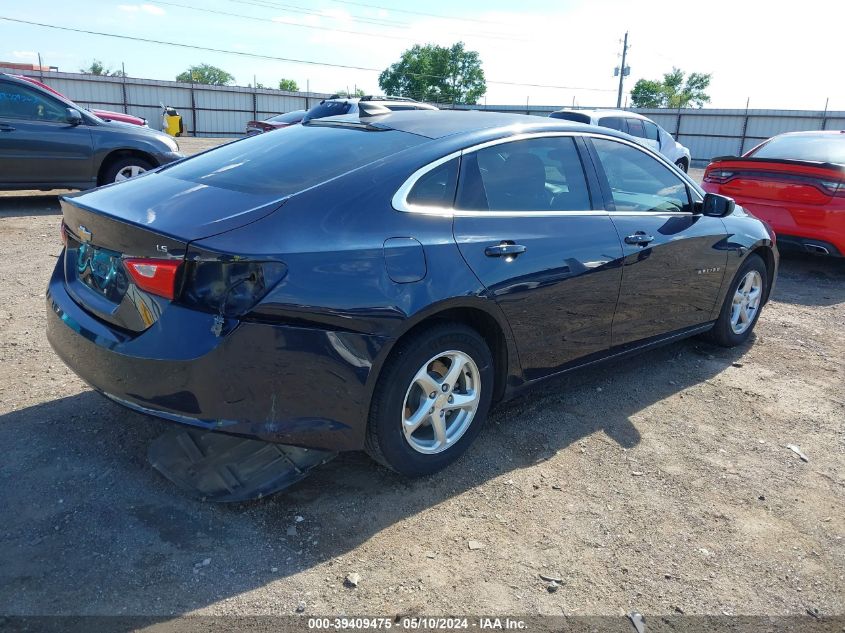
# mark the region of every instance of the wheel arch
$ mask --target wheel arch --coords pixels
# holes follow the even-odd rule
[[[97,172],[97,186],[103,185],[103,178],[105,173],[115,162],[124,158],[135,157],[143,159],[148,162],[154,167],[160,166],[155,156],[147,152],[141,150],[128,148],[113,149],[105,156],[101,162]]]
[[[764,244],[760,244],[749,251],[748,256],[753,255],[758,255],[763,261],[765,265],[767,274],[766,292],[763,301],[764,304],[768,302],[775,279],[776,267],[776,262],[773,250],[771,245]]]
[[[506,396],[508,388],[514,381],[521,382],[521,370],[518,355],[508,323],[498,307],[489,300],[478,297],[467,302],[466,298],[449,300],[432,305],[405,321],[399,334],[384,346],[368,378],[368,391],[370,404],[375,386],[380,378],[384,367],[398,343],[433,325],[445,322],[453,322],[471,327],[479,333],[488,345],[494,360],[494,381],[493,402],[500,401]]]

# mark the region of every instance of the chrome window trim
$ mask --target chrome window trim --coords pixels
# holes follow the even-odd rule
[[[604,139],[618,142],[632,147],[661,162],[675,175],[687,184],[699,201],[703,200],[696,184],[687,175],[680,172],[660,154],[652,151],[638,143],[614,136],[593,132],[565,131],[567,132],[545,131],[544,132],[522,133],[485,142],[453,152],[431,162],[413,172],[393,195],[391,202],[394,209],[401,212],[444,217],[546,217],[581,216],[690,216],[690,212],[575,210],[551,211],[547,210],[525,211],[484,211],[460,210],[453,207],[442,207],[415,205],[407,203],[407,197],[420,178],[437,167],[456,158],[490,147],[502,144],[538,138],[573,137],[577,136]]]

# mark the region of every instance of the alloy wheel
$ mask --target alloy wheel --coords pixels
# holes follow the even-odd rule
[[[124,167],[117,172],[114,182],[120,182],[139,175],[147,170],[143,167],[136,165],[129,165]]]
[[[414,376],[405,396],[401,423],[405,438],[411,448],[420,453],[427,454],[440,453],[456,443],[469,428],[479,407],[481,383],[478,367],[470,356],[460,351],[452,350],[438,354],[425,363]]]
[[[750,270],[741,280],[735,292],[731,308],[731,328],[735,334],[742,334],[750,327],[753,322],[761,303],[763,282],[760,273],[755,270]]]

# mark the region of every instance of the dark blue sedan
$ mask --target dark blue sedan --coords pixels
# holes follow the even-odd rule
[[[47,288],[48,337],[62,359],[98,391],[133,410],[202,428],[284,444],[335,451],[364,449],[379,462],[411,477],[434,472],[458,457],[480,432],[491,405],[542,379],[698,333],[726,347],[741,344],[749,337],[774,284],[778,259],[774,233],[727,198],[708,194],[665,159],[614,130],[543,118],[476,112],[412,111],[321,119],[233,143],[121,183],[62,198],[65,248]]]

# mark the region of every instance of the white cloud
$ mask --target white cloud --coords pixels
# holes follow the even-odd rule
[[[38,55],[36,51],[12,51],[12,56],[17,59],[33,60],[37,59]]]
[[[117,6],[119,10],[132,14],[145,13],[150,15],[161,16],[166,14],[165,10],[158,6],[150,4],[134,4],[130,5],[122,4]]]

